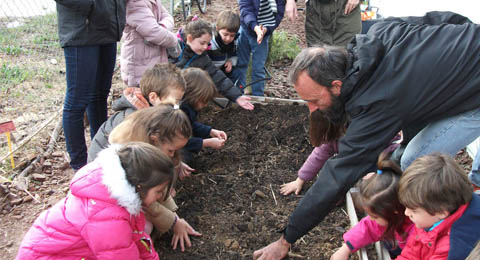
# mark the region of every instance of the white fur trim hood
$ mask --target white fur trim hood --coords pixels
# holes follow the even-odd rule
[[[103,174],[102,183],[107,187],[111,197],[117,200],[119,205],[125,208],[131,215],[136,215],[140,212],[142,203],[141,199],[134,186],[129,183],[126,178],[126,174],[122,166],[117,152],[123,145],[114,144],[100,152],[96,160],[101,165]]]

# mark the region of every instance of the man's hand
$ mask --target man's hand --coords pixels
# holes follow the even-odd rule
[[[359,0],[348,0],[345,6],[345,9],[344,14],[346,15],[350,14],[353,10],[354,9],[356,8],[359,3]]]
[[[287,255],[291,245],[282,236],[280,239],[259,250],[255,251],[253,254],[253,259],[256,260],[279,260],[285,258]]]
[[[232,64],[231,60],[227,60],[224,65],[225,69],[226,72],[228,73],[232,71]]]
[[[286,184],[281,185],[280,193],[285,196],[291,194],[289,193],[295,192],[296,195],[298,195],[302,189],[303,185],[305,181],[298,177],[295,181],[290,182]]]
[[[250,102],[251,97],[241,96],[237,98],[236,101],[237,104],[244,109],[248,110],[252,110],[254,109],[254,105]]]
[[[295,0],[287,0],[285,7],[285,13],[288,18],[293,22],[298,17],[297,8]]]
[[[178,174],[180,180],[182,180],[187,177],[190,177],[192,173],[193,172],[196,170],[190,167],[190,166],[183,162],[181,162],[179,167]]]
[[[225,132],[220,130],[215,129],[211,129],[210,134],[211,137],[217,138],[221,139],[225,141],[227,140],[227,136]]]
[[[173,228],[173,235],[172,239],[171,244],[174,250],[176,249],[179,243],[182,253],[185,249],[185,244],[189,247],[191,247],[191,242],[189,236],[190,235],[197,236],[201,236],[202,234],[196,231],[183,219],[178,218]]]

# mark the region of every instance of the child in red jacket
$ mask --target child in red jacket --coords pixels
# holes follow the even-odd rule
[[[480,230],[480,201],[478,195],[474,195],[471,184],[463,170],[452,158],[447,155],[437,153],[418,158],[406,169],[399,182],[399,200],[406,208],[405,215],[409,217],[415,225],[414,233],[410,238],[398,259],[465,259],[476,244]]]

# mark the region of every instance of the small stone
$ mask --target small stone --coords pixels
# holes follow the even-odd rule
[[[2,214],[7,214],[9,212],[6,210],[2,210]]]
[[[34,173],[33,175],[32,173],[32,177],[34,180],[42,182],[46,180],[46,176],[42,174],[36,173]]]
[[[253,232],[254,231],[254,227],[253,223],[248,223],[247,228],[248,226],[248,230],[249,232]]]
[[[51,195],[55,193],[56,192],[52,189],[53,190],[49,190],[47,194],[47,195]]]
[[[18,199],[18,195],[13,193],[10,193],[6,196],[11,200],[13,200]]]
[[[65,187],[61,190],[63,190],[63,192],[67,193],[69,191],[69,187]]]
[[[240,247],[239,242],[235,240],[231,243],[230,248],[233,249],[239,249]]]
[[[340,233],[344,233],[346,230],[342,227],[335,227],[335,230],[339,231]]]
[[[19,220],[23,219],[23,215],[13,215],[12,218]]]
[[[50,160],[46,160],[43,164],[44,167],[52,167],[52,162]]]
[[[257,190],[254,192],[256,194],[254,195],[264,198],[268,197],[262,192],[263,191]]]
[[[231,243],[232,245],[232,239],[226,239],[224,242],[225,247],[228,247],[226,248],[230,247]]]
[[[23,198],[23,202],[29,202],[33,200],[34,199],[30,196],[27,196]]]
[[[58,64],[58,61],[56,59],[52,58],[51,60],[50,58],[50,63],[54,65]]]
[[[23,199],[22,198],[18,198],[18,199],[11,200],[10,203],[13,205],[20,205],[23,201]]]
[[[55,157],[63,157],[63,152],[61,151],[56,151],[52,153],[52,156]]]
[[[4,247],[11,247],[13,245],[13,241],[9,241]]]

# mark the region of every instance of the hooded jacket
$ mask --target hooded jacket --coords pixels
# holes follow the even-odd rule
[[[174,25],[173,17],[169,13],[162,5],[159,0],[127,0],[126,11],[127,15],[125,28],[123,32],[123,42],[121,52],[121,76],[124,82],[129,86],[138,86],[142,76],[147,69],[153,68],[155,64],[168,62],[166,48],[175,46],[177,42],[175,33],[171,32]]]
[[[56,0],[57,11],[58,15],[58,31],[61,47],[96,45],[115,43],[120,40],[125,25],[126,17],[126,13],[125,0]]]
[[[37,219],[25,236],[18,252],[17,259],[127,259],[159,259],[149,235],[144,232],[145,224],[145,218],[141,210],[142,201],[135,189],[127,180],[119,158],[115,151],[117,147],[113,146],[100,153],[99,158],[78,171],[70,184],[70,192],[66,197],[51,208],[43,212]]]
[[[401,22],[384,22],[373,25],[367,35],[357,35],[352,43],[347,48],[351,55],[351,66],[346,72],[346,76],[342,86],[340,97],[351,120],[345,135],[339,141],[339,152],[337,156],[328,160],[324,165],[315,183],[308,191],[291,215],[284,233],[285,239],[290,243],[294,242],[318,224],[335,205],[336,201],[365,174],[374,170],[378,156],[396,133],[410,125],[417,125],[432,122],[469,111],[480,107],[478,100],[480,96],[480,40],[480,25],[468,23],[460,25],[442,23],[433,25],[421,24],[409,24],[408,20]],[[442,21],[440,12],[438,21]]]
[[[249,29],[250,34],[255,35],[254,29],[257,25],[257,18],[260,6],[260,0],[239,0],[240,15],[241,25],[244,27]],[[266,35],[272,34],[275,29],[279,26],[284,16],[285,8],[285,0],[276,0],[277,7],[277,11],[278,12],[274,13],[275,17],[275,26],[267,26],[267,31]]]
[[[203,139],[209,138],[212,127],[203,124],[197,121],[197,117],[198,113],[191,105],[185,102],[181,102],[180,108],[188,117],[192,127],[192,137],[190,137],[187,143],[183,149],[188,150],[186,151],[197,153],[203,148]]]

